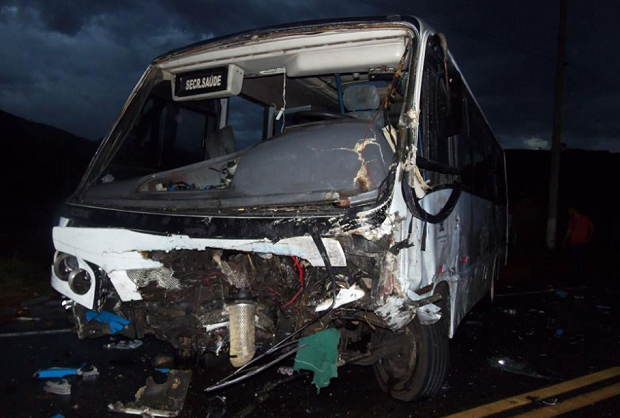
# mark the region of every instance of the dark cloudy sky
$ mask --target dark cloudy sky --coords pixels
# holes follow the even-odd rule
[[[32,120],[49,124],[91,139],[102,137],[116,116],[125,99],[150,61],[162,52],[203,39],[258,27],[310,19],[407,13],[424,18],[447,35],[450,48],[500,140],[507,148],[544,147],[551,139],[553,91],[559,8],[558,0],[456,0],[280,0],[240,1],[155,0],[143,1],[117,0],[95,1],[71,0],[0,0],[0,109]],[[620,3],[613,0],[588,1],[569,0],[569,12],[563,141],[571,148],[603,149],[620,152],[620,30],[618,26]]]

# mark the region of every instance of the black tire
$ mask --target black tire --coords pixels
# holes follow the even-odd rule
[[[399,350],[383,358],[373,365],[375,376],[380,387],[396,399],[403,401],[420,401],[429,399],[438,394],[445,380],[449,363],[449,346],[447,332],[447,325],[449,318],[448,312],[443,312],[442,319],[433,325],[421,325],[416,317],[404,330],[404,335],[385,330],[377,330],[373,335],[373,344],[383,344],[392,340],[399,345]]]

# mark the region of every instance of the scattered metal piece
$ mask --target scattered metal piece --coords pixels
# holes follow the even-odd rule
[[[507,372],[517,374],[538,378],[545,379],[549,379],[550,377],[541,374],[537,372],[533,365],[524,361],[520,361],[511,359],[506,357],[493,357],[488,360],[491,367]]]
[[[98,369],[94,366],[89,366],[91,367],[83,367],[78,370],[78,375],[82,376],[84,378],[92,378],[96,377],[100,374],[99,373]]]
[[[123,340],[115,343],[111,343],[104,345],[104,348],[108,349],[125,350],[133,350],[138,348],[143,345],[143,341],[139,340]]]
[[[558,402],[558,398],[552,398],[544,400],[541,402],[546,405],[552,406],[557,404]]]
[[[59,381],[49,381],[45,383],[44,389],[46,392],[59,395],[71,395],[71,386],[66,379],[63,379]]]
[[[159,384],[155,383],[152,377],[148,378],[145,386],[141,387],[136,393],[135,397],[135,401],[124,404],[120,402],[108,405],[108,409],[115,412],[146,416],[161,417],[175,417],[180,413],[183,407],[188,389],[192,373],[192,370],[170,370],[166,382]]]
[[[282,375],[291,376],[294,374],[294,371],[292,367],[283,366],[278,368],[278,373]]]

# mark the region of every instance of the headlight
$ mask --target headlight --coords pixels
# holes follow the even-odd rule
[[[79,264],[77,258],[71,255],[63,253],[59,253],[54,263],[54,272],[57,278],[64,281],[68,281],[70,275],[72,271],[79,269]]]
[[[83,295],[87,293],[90,289],[91,285],[91,278],[89,274],[86,270],[80,269],[79,268],[72,271],[71,272],[68,277],[68,282],[69,286],[73,292],[79,295]]]

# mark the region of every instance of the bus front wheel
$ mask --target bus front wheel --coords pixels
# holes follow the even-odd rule
[[[391,339],[400,346],[398,350],[383,358],[373,365],[375,376],[382,390],[388,393],[396,399],[404,401],[420,401],[432,398],[439,392],[445,380],[449,362],[449,347],[448,338],[443,318],[438,322],[432,325],[421,325],[417,319],[416,317],[404,330],[405,335],[395,333],[388,330],[378,329],[373,333],[373,345],[389,344]]]

